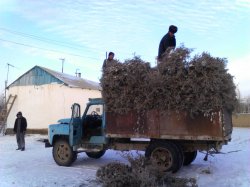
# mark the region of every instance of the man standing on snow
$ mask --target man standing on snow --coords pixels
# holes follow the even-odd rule
[[[26,118],[22,116],[22,112],[18,112],[17,115],[17,117],[15,121],[14,128],[15,129],[13,129],[16,134],[16,138],[18,146],[19,147],[15,150],[19,150],[24,151],[25,149],[25,134],[27,127],[27,123]]]
[[[159,45],[158,56],[158,60],[161,60],[165,51],[170,47],[175,48],[176,46],[176,42],[175,35],[173,35],[177,32],[178,28],[176,26],[172,25],[169,26],[169,30],[168,32],[161,40]]]

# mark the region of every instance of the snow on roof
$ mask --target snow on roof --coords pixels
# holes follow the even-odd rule
[[[101,87],[99,83],[78,77],[63,73],[52,70],[44,67],[39,66],[35,66],[22,75],[8,86],[7,88],[15,86],[34,85],[50,84],[56,82],[60,84],[64,84],[69,87],[76,88],[88,89],[97,90],[101,90]],[[43,73],[41,72],[45,72],[45,74]]]
[[[85,79],[78,77],[63,73],[58,72],[50,69],[39,66],[37,66],[53,76],[62,81],[66,85],[70,87],[81,88],[86,89],[101,90],[101,87],[99,83]]]

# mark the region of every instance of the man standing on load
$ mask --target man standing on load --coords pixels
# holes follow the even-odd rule
[[[102,68],[103,68],[103,70],[114,61],[114,56],[115,56],[114,52],[109,52],[108,57],[108,58],[104,60]]]
[[[174,48],[176,47],[176,43],[175,34],[177,32],[178,28],[176,26],[172,25],[169,26],[169,30],[168,32],[161,40],[159,45],[158,56],[158,58],[159,62],[162,58],[164,53],[169,47]]]

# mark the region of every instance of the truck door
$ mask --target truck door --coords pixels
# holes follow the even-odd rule
[[[80,105],[76,103],[72,105],[72,114],[70,124],[69,142],[71,146],[78,144],[81,139],[82,133],[82,123],[81,116]]]
[[[103,126],[103,104],[91,104],[93,105],[88,105],[85,111],[83,119],[83,136],[84,138],[89,140],[92,136],[102,136],[104,127]]]

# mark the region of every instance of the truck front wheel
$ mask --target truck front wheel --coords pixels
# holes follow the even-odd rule
[[[77,153],[78,155],[77,151],[74,151],[73,154],[72,162],[75,162],[77,159]]]
[[[151,144],[150,144],[146,150],[145,153],[145,157],[149,158],[153,166],[156,166],[159,171],[161,172],[165,172],[170,171],[175,172],[179,170],[181,166],[180,159],[178,155],[179,153],[179,151],[177,147],[174,143],[168,142],[155,142]]]
[[[98,159],[102,157],[105,153],[107,151],[103,150],[102,151],[96,152],[86,152],[86,155],[91,158]]]
[[[75,159],[75,155],[72,148],[69,144],[67,140],[63,139],[58,139],[54,144],[52,151],[53,157],[56,163],[61,166],[70,166],[74,160]]]

